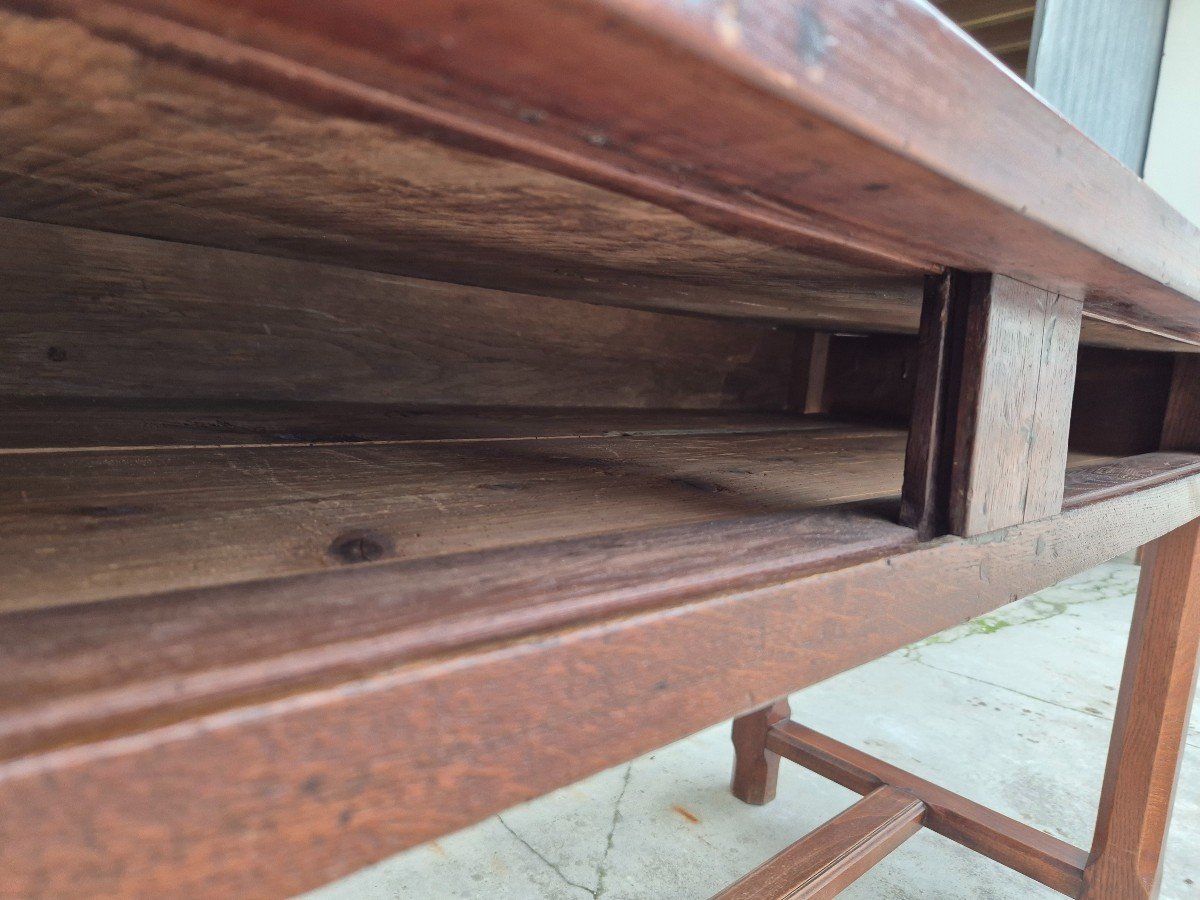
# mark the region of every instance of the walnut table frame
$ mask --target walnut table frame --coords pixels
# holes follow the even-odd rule
[[[1153,896],[1200,630],[1196,579],[1200,476],[1200,231],[920,0],[0,0],[0,896],[284,896],[308,889],[727,719],[737,718],[735,792],[750,803],[769,800],[780,758],[814,768],[866,797],[731,891],[736,896],[829,896],[920,827],[932,828],[1068,894],[1108,900]],[[1144,545],[1149,548],[1091,856],[794,724],[774,700]]]
[[[782,701],[738,719],[734,724],[735,766],[732,789],[737,798],[756,806],[773,800],[780,758],[803,766],[865,796],[836,828],[822,827],[725,891],[720,897],[830,897],[921,827],[926,827],[1073,898],[1155,897],[1161,877],[1161,857],[1196,675],[1197,650],[1200,645],[1200,524],[1194,521],[1151,544],[1146,552],[1093,845],[1090,854],[791,721],[787,703]],[[884,803],[905,825],[883,828],[872,812]]]

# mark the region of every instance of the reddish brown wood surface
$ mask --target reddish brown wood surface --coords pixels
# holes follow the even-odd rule
[[[1195,520],[1150,544],[1144,551],[1142,573],[1118,701],[1091,856],[1085,871],[1083,897],[1093,900],[1157,897],[1162,874],[1162,855],[1195,685],[1200,644],[1200,520]]]
[[[833,898],[920,829],[925,811],[924,805],[910,794],[889,786],[883,786],[871,792],[860,801],[789,847],[737,882],[715,895],[714,900],[826,900]]]
[[[0,296],[0,396],[300,401],[419,405],[783,409],[787,399],[794,335],[768,326],[636,311],[358,271],[341,267],[77,229],[0,219],[0,265],[6,288]]]
[[[901,520],[927,535],[945,531],[970,536],[1056,513],[1061,507],[1080,322],[1079,303],[1001,275],[976,275],[952,271],[940,279],[928,278],[921,333],[916,350],[916,384],[908,446]]]
[[[1011,528],[981,541],[950,539],[912,546],[907,530],[876,519],[876,549],[845,557],[847,536],[870,534],[865,521],[833,525],[826,548],[804,559],[805,538],[778,522],[741,524],[523,548],[505,562],[487,554],[427,563],[415,578],[403,566],[386,564],[328,575],[5,617],[0,632],[5,763],[0,764],[0,894],[84,893],[156,896],[296,892],[755,707],[1057,581],[1200,516],[1196,475]]]
[[[732,8],[716,0],[589,0],[387,4],[363,0],[331,6],[311,0],[129,0],[125,3],[12,0],[47,17],[10,27],[19,42],[5,53],[16,68],[57,51],[60,59],[88,58],[99,74],[87,86],[103,95],[81,103],[66,87],[48,104],[36,95],[21,108],[23,131],[38,138],[9,154],[5,199],[9,214],[247,247],[268,226],[273,238],[254,242],[271,253],[332,252],[326,235],[344,230],[346,208],[324,215],[313,201],[314,188],[332,202],[354,202],[356,222],[378,221],[393,199],[381,187],[373,194],[342,174],[346,159],[303,124],[288,137],[269,125],[292,117],[246,91],[254,88],[367,128],[383,159],[396,135],[441,143],[678,213],[720,233],[805,253],[805,295],[834,292],[852,303],[901,301],[911,322],[914,283],[899,291],[894,278],[941,267],[1006,272],[1082,300],[1096,316],[1160,333],[1200,339],[1200,280],[1192,260],[1200,232],[921,2],[897,0],[882,15],[874,0],[819,0],[803,7],[767,0]],[[567,204],[583,227],[526,231],[527,259],[504,258],[470,233],[473,216],[460,217],[462,231],[431,232],[432,210],[402,218],[402,226],[426,230],[407,243],[454,277],[534,292],[559,291],[625,304],[679,295],[651,287],[645,258],[620,270],[595,245],[587,201]],[[212,156],[179,152],[178,127],[167,138],[161,110],[137,105],[150,87],[167,93],[174,120],[199,146],[251,167],[278,188],[267,207],[207,178]],[[365,226],[338,251],[367,267],[412,266],[389,252],[384,230]],[[154,191],[122,161],[123,148],[157,159],[180,181],[199,180],[190,192]],[[57,122],[89,115],[83,135],[111,135],[107,156],[75,154]],[[228,135],[234,108],[276,153],[268,160],[245,157]],[[117,102],[125,122],[138,115],[146,127],[123,135],[104,102]],[[561,239],[574,234],[593,244],[586,262]],[[865,266],[883,279],[854,287],[853,266]],[[566,271],[544,251],[548,242],[561,246]],[[736,309],[736,289],[707,307]],[[852,262],[851,269],[820,263],[830,252]],[[202,71],[237,86],[220,92]],[[290,149],[316,147],[307,157],[288,159]],[[81,27],[63,28],[53,16],[67,16]],[[54,180],[42,174],[51,161],[60,165]],[[642,242],[627,241],[625,252],[642,253]],[[763,297],[787,288],[782,276]],[[1124,227],[1109,225],[1117,209]],[[754,291],[753,277],[736,285]]]
[[[731,782],[731,791],[735,797],[749,804],[762,806],[775,798],[778,778],[779,755],[766,749],[766,738],[771,726],[791,715],[786,699],[735,719],[732,728],[732,740],[734,747],[734,767]]]
[[[1052,836],[1010,818],[792,721],[785,721],[774,727],[768,737],[767,746],[786,759],[804,766],[858,793],[867,794],[889,784],[920,800],[926,807],[923,825],[944,836],[1069,896],[1077,896],[1087,856],[1086,852]]]
[[[532,415],[511,423],[505,438],[496,411],[482,417],[473,441],[470,416],[414,416],[413,434],[458,426],[460,438],[274,444],[0,453],[0,567],[6,572],[0,610],[83,602],[402,559],[410,560],[597,534],[779,514],[894,496],[899,485],[903,432],[892,429],[775,417],[763,431],[757,415],[738,431],[729,418],[706,433],[703,419],[692,419],[695,429],[656,428],[643,417],[644,432],[623,432],[631,417],[598,411],[576,417],[586,434],[573,437],[554,416],[543,429]],[[664,413],[658,425],[685,424],[688,418]],[[392,433],[404,434],[403,416]],[[350,436],[356,423],[343,419]]]

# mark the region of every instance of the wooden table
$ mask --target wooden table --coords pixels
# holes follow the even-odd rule
[[[1154,895],[1200,636],[1200,232],[926,5],[915,0],[409,0],[5,0],[0,3],[0,410],[0,895],[279,896],[303,890],[734,716],[735,794],[753,804],[770,800],[780,758],[807,766],[864,795],[864,800],[729,889],[729,897],[830,897],[920,827],[928,827],[1070,896],[1116,900]],[[1143,545],[1148,549],[1092,852],[1072,847],[796,724],[778,698]]]

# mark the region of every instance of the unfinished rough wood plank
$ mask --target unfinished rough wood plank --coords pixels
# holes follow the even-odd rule
[[[958,395],[949,503],[950,530],[968,536],[1055,514],[1061,507],[1081,308],[1078,302],[1000,275],[970,276],[960,387]]]
[[[373,403],[272,401],[51,398],[0,398],[0,454],[51,453],[67,448],[79,452],[106,452],[124,448],[147,450],[155,449],[247,446],[270,447],[386,443],[470,442],[521,439],[617,438],[623,436],[672,436],[820,431],[844,434],[845,424],[826,417],[768,413],[693,410],[514,407],[431,407]]]
[[[774,724],[788,718],[790,711],[787,700],[783,700],[735,719],[732,728],[732,740],[735,752],[734,767],[731,783],[731,793],[740,800],[751,805],[763,805],[772,801],[775,797],[778,778],[779,755],[766,749],[766,736]]]
[[[125,408],[110,440],[163,430],[176,441],[128,448],[23,448],[0,453],[0,562],[6,568],[0,610],[84,601],[365,563],[422,557],[623,530],[778,513],[895,497],[900,481],[902,430],[850,425],[827,419],[648,412],[494,413],[291,406],[280,410],[255,404],[229,407]],[[82,415],[76,407],[56,403],[29,409],[19,434],[49,442],[64,429],[105,431],[115,419],[103,406]],[[56,415],[61,426],[44,435],[37,424]]]
[[[388,8],[366,0],[331,7],[309,0],[238,2],[21,0],[46,15],[38,24],[50,36],[15,32],[29,43],[5,52],[17,68],[56,52],[66,84],[42,111],[20,110],[37,141],[13,149],[5,195],[14,214],[118,227],[177,228],[220,241],[245,239],[247,218],[259,229],[282,222],[270,246],[286,251],[403,205],[392,201],[386,179],[344,181],[326,194],[338,206],[276,214],[291,201],[286,191],[273,191],[266,206],[199,173],[174,128],[168,142],[161,106],[142,110],[135,134],[115,132],[102,101],[73,97],[68,59],[86,59],[96,70],[90,84],[130,119],[141,97],[159,95],[199,148],[213,141],[265,184],[280,172],[270,161],[309,148],[322,176],[290,184],[301,195],[331,187],[347,164],[321,165],[344,142],[306,133],[290,141],[270,129],[282,111],[275,100],[264,117],[247,98],[252,87],[377,128],[385,146],[398,135],[433,139],[681,212],[691,219],[774,246],[800,249],[811,260],[834,253],[882,273],[933,271],[941,263],[976,271],[1005,271],[1083,299],[1102,317],[1166,334],[1200,338],[1194,251],[1200,232],[921,3],[899,0],[881,17],[873,0],[819,0],[798,17],[792,4],[767,0],[731,9],[716,0],[629,0],[562,4],[524,0],[451,7],[434,0]],[[567,204],[583,227],[540,230],[519,267],[498,257],[493,246],[428,232],[428,216],[400,214],[398,227],[425,229],[420,256],[468,277],[546,279],[616,303],[655,293],[616,271],[590,239],[591,274],[567,248],[565,278],[543,250],[588,234],[628,235],[585,214],[586,204]],[[156,178],[154,196],[120,148],[145,140],[137,159],[167,159],[173,176],[194,189],[177,198]],[[81,154],[59,123],[97,110],[106,154]],[[229,118],[251,134],[272,135],[264,155],[248,158],[219,134]],[[617,257],[675,245],[649,232],[649,241],[623,241]],[[344,251],[388,255],[378,230]],[[211,72],[238,86],[219,96],[197,71]],[[708,258],[731,273],[754,254]],[[1126,222],[1118,239],[1107,225],[1115,208]],[[343,197],[363,208],[350,220],[339,209]],[[880,99],[880,77],[905,87]],[[804,177],[796,177],[796,147],[804,148]],[[214,221],[227,210],[234,219],[223,233]],[[791,256],[790,279],[807,269]],[[355,159],[396,159],[387,151]],[[480,210],[489,223],[500,204]],[[715,305],[738,303],[735,290]],[[804,289],[820,294],[821,278]]]
[[[1087,856],[1085,852],[1059,839],[1028,826],[792,721],[784,721],[775,726],[768,735],[767,746],[782,757],[805,767],[849,789],[866,795],[888,784],[921,801],[926,807],[923,825],[938,833],[1073,898],[1078,893]]]
[[[1200,485],[1194,476],[1011,529],[982,541],[948,539],[842,562],[822,573],[820,555],[798,568],[794,556],[803,541],[784,533],[774,550],[751,546],[742,573],[710,592],[703,561],[724,560],[745,543],[721,527],[690,530],[671,545],[613,546],[612,541],[525,549],[519,565],[464,558],[411,579],[388,566],[364,567],[352,578],[302,580],[157,598],[4,618],[3,655],[22,664],[0,666],[0,676],[40,680],[40,687],[0,688],[0,698],[32,698],[6,722],[7,734],[27,749],[0,766],[1,894],[41,891],[193,895],[197,892],[299,891],[683,736],[1003,604],[1136,546],[1200,514]],[[460,619],[456,650],[426,638],[433,655],[395,653],[388,612],[442,616],[453,594],[478,607],[477,626]],[[573,590],[572,610],[605,610],[602,618],[564,630],[569,618],[529,616]],[[508,595],[518,600],[508,611],[526,630],[522,639],[498,642],[488,606]],[[307,649],[298,632],[245,625],[248,610],[287,598],[274,621],[309,634]],[[647,597],[647,572],[657,586],[680,553],[686,561],[677,581]],[[138,610],[159,618],[151,628]],[[438,803],[450,790],[460,802]]]
[[[829,900],[837,895],[920,829],[925,812],[924,805],[910,794],[889,786],[882,786],[873,791],[858,802],[717,895],[713,900]]]
[[[681,212],[520,161],[488,141],[489,154],[435,142],[439,127],[408,115],[404,101],[380,105],[381,91],[324,104],[307,88],[296,104],[161,60],[173,37],[171,28],[153,28],[153,47],[132,48],[114,36],[109,4],[89,2],[77,8],[92,30],[63,19],[0,12],[0,89],[8,100],[0,113],[0,215],[144,235],[489,288],[641,307],[820,322],[857,307],[894,329],[916,308],[920,269],[882,259],[871,265],[833,260],[806,239],[780,248],[758,241],[754,222],[732,235],[696,220],[687,204]],[[417,74],[405,68],[388,79],[393,87],[416,84]],[[530,116],[544,114],[536,104],[526,107]],[[362,12],[344,8],[345,22]]]
[[[957,407],[963,342],[960,323],[963,301],[954,294],[963,290],[962,278],[949,274],[926,277],[921,324],[917,349],[917,369],[906,454],[900,520],[926,538],[945,533],[949,527],[950,479],[954,445],[953,412]]]
[[[836,425],[738,434],[725,425],[711,433],[613,434],[603,412],[593,414],[590,438],[543,440],[527,418],[525,436],[511,439],[188,448],[0,454],[0,565],[5,573],[0,610],[86,601],[395,559],[409,559],[631,529],[772,514],[894,496],[899,486],[904,436],[899,429]]]
[[[1092,900],[1157,897],[1162,875],[1162,855],[1195,685],[1200,644],[1200,520],[1195,520],[1150,544],[1144,551],[1142,572],[1118,701],[1091,856],[1084,874],[1083,897]]]
[[[927,279],[921,332],[916,349],[916,373],[900,520],[927,536],[948,531],[962,535],[978,534],[1056,513],[1061,507],[1080,322],[1080,304],[1007,277],[951,271],[940,277]]]
[[[0,219],[0,268],[6,288],[1,295],[0,395],[260,399],[423,404],[784,409],[787,399],[794,336],[768,327],[628,310],[368,273],[337,267],[75,229]]]

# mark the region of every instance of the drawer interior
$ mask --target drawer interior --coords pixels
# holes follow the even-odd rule
[[[916,362],[914,336],[820,331],[795,325],[634,309],[461,286],[293,260],[13,220],[10,289],[3,296],[0,444],[0,559],[5,571],[0,610],[9,612],[273,579],[292,575],[668,527],[741,520],[863,503],[890,522],[896,519]],[[1169,378],[1169,359],[1159,353],[1087,350],[1080,380],[1101,402],[1125,381]],[[1083,417],[1073,463],[1154,448],[1105,446],[1104,434],[1150,434],[1158,414],[1141,404],[1127,411],[1148,421],[1138,430],[1086,431]]]
[[[5,571],[6,609],[69,603],[286,575],[317,569],[425,557],[621,531],[795,511],[898,495],[905,439],[904,431],[787,414],[595,411],[563,414],[431,413],[410,416],[380,411],[370,439],[303,444],[250,442],[184,447],[76,448],[10,453],[0,456],[0,503],[5,511],[0,559]],[[295,420],[279,419],[281,429],[295,428]]]
[[[0,559],[6,574],[0,608],[7,612],[115,599],[638,530],[767,516],[899,497],[905,441],[903,402],[906,356],[888,352],[882,373],[849,357],[827,392],[833,411],[824,412],[807,385],[817,339],[812,330],[772,323],[630,309],[454,285],[300,261],[24,222],[12,222],[11,289],[3,296],[3,415],[0,419]],[[898,375],[899,388],[852,387]]]

